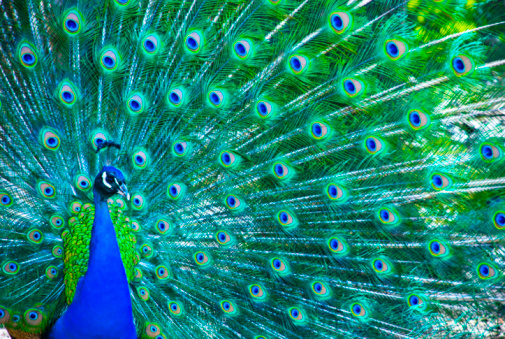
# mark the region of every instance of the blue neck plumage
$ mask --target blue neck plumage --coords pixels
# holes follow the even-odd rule
[[[84,277],[79,281],[73,302],[68,309],[55,325],[51,333],[51,338],[89,338],[93,337],[120,338],[136,338],[129,287],[119,248],[113,223],[112,223],[106,199],[101,196],[94,188],[95,213],[91,238],[88,268]]]

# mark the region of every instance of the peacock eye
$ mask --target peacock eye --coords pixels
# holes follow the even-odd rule
[[[354,316],[359,317],[365,317],[367,314],[366,309],[362,304],[358,303],[355,303],[351,305],[351,312]]]
[[[9,322],[10,314],[8,310],[2,306],[0,306],[0,324],[5,324]]]
[[[153,338],[157,337],[161,332],[161,330],[159,326],[155,324],[147,324],[146,329],[145,331],[148,337]]]
[[[157,278],[160,280],[165,280],[169,278],[170,278],[170,273],[169,269],[166,266],[162,265],[158,265],[155,270]]]
[[[311,284],[311,285],[313,293],[314,293],[320,298],[326,298],[330,296],[331,292],[329,286],[327,286],[324,282],[318,281],[316,281]]]
[[[270,259],[270,264],[273,270],[280,275],[286,275],[290,273],[290,269],[288,263],[282,259],[277,257]]]
[[[10,275],[14,275],[18,273],[20,268],[20,267],[18,263],[14,261],[10,261],[3,264],[2,269],[5,274]]]
[[[42,141],[45,148],[52,151],[57,151],[60,146],[60,140],[59,136],[51,129],[49,128],[45,128],[41,130],[40,138]]]
[[[59,245],[57,245],[53,247],[52,252],[53,256],[57,258],[61,258],[63,255],[63,247]]]
[[[147,36],[144,40],[142,45],[145,52],[152,55],[156,54],[158,50],[158,39],[156,35],[152,34],[152,35]]]
[[[254,298],[255,302],[256,301],[264,300],[266,297],[267,296],[265,291],[262,286],[261,286],[257,284],[253,284],[248,287],[250,295]]]
[[[290,57],[289,62],[289,66],[292,72],[296,74],[300,74],[304,72],[307,68],[309,63],[307,58],[304,56],[299,55],[295,55]]]
[[[102,54],[100,59],[102,68],[107,71],[113,71],[117,69],[119,59],[117,51],[114,49],[110,48],[105,50]]]
[[[378,154],[384,151],[384,145],[383,141],[379,138],[375,136],[370,136],[365,139],[365,146],[368,153],[373,154]]]
[[[295,216],[291,213],[287,211],[280,211],[277,215],[277,220],[280,224],[286,228],[292,228],[298,225],[298,221]]]
[[[273,110],[272,104],[266,101],[258,101],[256,105],[256,111],[260,118],[264,119],[270,116]]]
[[[210,258],[207,253],[206,253],[202,251],[199,251],[195,253],[193,257],[197,265],[202,266],[206,266],[210,265],[211,262]]]
[[[234,52],[237,57],[241,59],[246,59],[249,55],[249,53],[251,49],[251,45],[252,45],[250,41],[243,39],[245,40],[240,40],[235,42],[233,49]]]
[[[45,198],[49,199],[53,199],[56,195],[56,191],[54,186],[47,182],[43,181],[42,181],[38,183],[37,188],[37,189],[41,195]]]
[[[222,301],[221,301],[220,305],[222,310],[227,314],[229,315],[233,315],[237,313],[237,309],[233,302],[226,300]]]
[[[138,295],[141,299],[145,301],[149,300],[150,295],[149,290],[145,287],[140,287],[136,289],[138,290],[137,291]]]
[[[349,14],[345,12],[335,12],[330,15],[329,19],[330,23],[330,26],[335,33],[340,34],[344,33],[348,28],[352,26],[352,16]]]
[[[168,304],[171,314],[175,315],[176,316],[181,316],[183,313],[184,312],[183,305],[175,301],[170,301]]]
[[[292,307],[288,309],[288,313],[291,319],[296,323],[300,323],[305,321],[305,317],[304,313],[300,308],[296,307]]]
[[[74,35],[79,33],[81,29],[81,16],[79,12],[74,10],[71,10],[66,16],[64,20],[64,26],[63,26],[66,32],[71,35]]]
[[[216,239],[219,244],[219,245],[223,246],[230,245],[232,241],[232,239],[229,233],[225,231],[218,231],[215,236]]]
[[[389,273],[392,271],[392,265],[387,261],[383,259],[375,259],[372,264],[374,271],[380,274]]]
[[[183,104],[184,99],[184,95],[183,90],[179,88],[175,88],[169,93],[168,98],[170,103],[175,106],[178,107]]]
[[[67,82],[65,82],[60,85],[59,89],[59,93],[60,101],[65,105],[70,107],[71,106],[75,103],[77,98],[76,91],[71,83]]]
[[[445,257],[449,255],[449,247],[442,242],[437,240],[432,240],[429,244],[429,250],[431,254],[432,255],[436,257]]]
[[[153,256],[154,252],[153,248],[151,245],[147,244],[142,244],[140,250],[141,252],[144,257],[149,258]]]
[[[453,183],[451,178],[447,175],[440,173],[434,173],[431,177],[431,184],[434,189],[438,191],[451,188],[452,184]]]
[[[13,201],[10,195],[6,192],[0,192],[0,205],[6,207],[10,207],[13,203]]]
[[[492,265],[488,263],[482,263],[477,266],[477,272],[480,279],[485,280],[496,278],[498,275],[498,270]]]
[[[396,39],[391,39],[393,40],[387,40],[384,45],[384,49],[386,54],[388,58],[394,61],[401,59],[405,54],[408,50],[408,47],[406,43],[400,40]]]
[[[39,310],[35,309],[30,309],[26,311],[24,315],[25,320],[28,324],[32,326],[36,326],[40,325],[43,319],[43,315],[42,314]]]
[[[217,108],[222,106],[224,102],[225,97],[223,91],[218,90],[214,90],[214,91],[209,92],[208,96],[210,104],[213,106]]]
[[[428,114],[423,111],[419,109],[413,109],[408,112],[408,120],[410,125],[412,129],[416,130],[421,130],[429,126],[430,122],[430,118]]]
[[[203,44],[203,39],[199,32],[193,32],[189,34],[188,34],[185,39],[186,43],[186,48],[192,53],[197,53],[200,51]]]
[[[272,169],[275,176],[279,179],[288,179],[292,174],[292,169],[284,163],[282,162],[276,162],[273,167]]]
[[[39,244],[41,243],[43,239],[43,235],[41,231],[36,229],[33,230],[29,231],[28,230],[27,236],[28,240],[32,243]]]
[[[352,97],[356,97],[362,95],[365,89],[365,86],[362,81],[356,79],[348,78],[343,80],[343,85],[344,93],[348,96],[352,98]]]
[[[51,280],[57,277],[58,272],[56,268],[57,267],[51,266],[47,267],[47,268],[45,273],[47,278]]]
[[[468,75],[472,73],[475,67],[474,63],[472,59],[464,55],[459,55],[455,57],[454,57],[451,64],[454,74],[458,77],[462,77]]]
[[[393,225],[398,223],[399,222],[399,218],[395,211],[391,209],[385,207],[380,209],[379,208],[378,215],[379,219],[382,223],[387,224]]]
[[[18,52],[21,64],[25,67],[28,68],[32,68],[37,64],[38,60],[38,58],[34,47],[33,47],[29,44],[25,42],[20,44],[18,48],[19,52]]]

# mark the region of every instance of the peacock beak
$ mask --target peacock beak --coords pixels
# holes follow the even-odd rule
[[[119,189],[117,193],[125,197],[129,202],[130,198],[130,195],[127,188],[125,184],[121,184]]]

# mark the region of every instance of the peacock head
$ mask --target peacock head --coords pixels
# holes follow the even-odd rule
[[[128,192],[125,182],[126,180],[122,172],[114,167],[110,166],[104,166],[98,175],[96,176],[94,184],[94,190],[99,194],[102,199],[106,199],[112,196],[117,193],[124,196],[128,200],[130,200],[130,195]]]

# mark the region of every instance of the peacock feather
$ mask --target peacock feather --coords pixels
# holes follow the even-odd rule
[[[505,108],[505,6],[498,0],[163,0],[48,1],[0,0],[0,322],[14,338],[451,338],[496,338],[503,334],[505,254],[505,138],[503,112]]]

